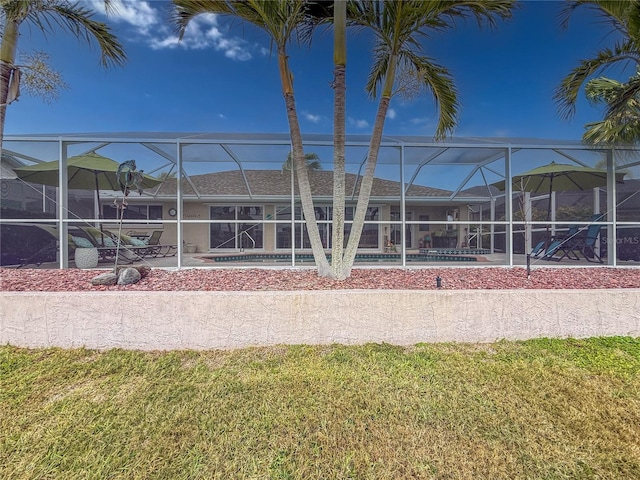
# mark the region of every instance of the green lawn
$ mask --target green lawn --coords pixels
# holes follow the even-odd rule
[[[487,344],[422,344],[407,349],[388,345],[259,348],[230,351],[151,353],[125,351],[35,350],[0,347],[0,478],[5,479],[311,479],[408,479],[640,479],[640,338],[595,338],[586,340],[541,340]]]

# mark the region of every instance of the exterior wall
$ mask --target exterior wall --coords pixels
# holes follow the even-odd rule
[[[183,224],[183,241],[187,244],[196,245],[196,252],[207,252],[209,249],[209,226],[206,224]],[[184,220],[209,220],[209,206],[201,203],[193,203],[184,203]]]
[[[275,251],[276,243],[275,238],[276,224],[268,223],[264,225],[264,251],[271,252]],[[274,205],[265,205],[264,210],[265,218],[269,218],[271,219],[275,218],[275,213],[276,209]]]
[[[450,228],[457,230],[458,234],[457,247],[460,247],[465,239],[464,226],[450,227],[444,224],[433,224],[434,220],[442,222],[447,221],[447,213],[457,209],[463,212],[467,206],[407,206],[407,211],[413,212],[411,220],[419,221],[419,215],[429,215],[429,231],[421,231],[418,225],[411,226],[411,248],[416,249],[421,246],[421,242],[428,233],[432,239],[436,232],[443,232]],[[192,224],[184,223],[183,228],[183,239],[186,243],[196,245],[197,252],[209,252],[209,227],[205,224]],[[184,216],[185,220],[195,219],[200,220],[209,220],[209,205],[195,202],[184,203]],[[275,236],[276,224],[264,223],[264,252],[275,252]],[[164,229],[163,242],[175,244],[178,240],[175,225],[165,224]],[[379,225],[379,251],[384,251],[385,236],[389,239],[391,235],[391,223]],[[392,206],[388,204],[380,205],[379,221],[390,221]],[[276,208],[275,204],[263,204],[265,219],[269,214],[273,219]],[[167,213],[169,208],[174,205],[164,204],[165,219],[175,220],[175,217],[169,217]]]
[[[588,290],[375,291],[371,290],[228,292],[3,292],[0,298],[0,343],[23,347],[43,347],[158,350],[183,349],[225,349],[282,344],[360,344],[370,342],[410,345],[422,342],[490,342],[502,339],[519,340],[540,337],[640,336],[640,289]]]

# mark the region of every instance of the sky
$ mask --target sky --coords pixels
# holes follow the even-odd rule
[[[106,17],[100,0],[85,1],[97,11],[96,17],[109,25],[125,47],[128,59],[124,67],[101,68],[96,44],[89,45],[67,32],[55,32],[44,37],[37,28],[22,28],[18,48],[21,55],[41,50],[49,54],[52,67],[61,72],[67,87],[52,104],[24,94],[7,109],[5,134],[118,132],[226,132],[287,133],[288,127],[275,56],[266,35],[225,17],[201,16],[191,23],[183,41],[179,41],[167,17],[169,1],[116,0],[117,14]],[[460,21],[454,29],[433,36],[424,42],[424,52],[451,71],[459,91],[460,117],[453,135],[463,137],[517,137],[580,140],[585,123],[600,120],[603,112],[587,103],[581,96],[574,119],[560,119],[552,96],[561,79],[582,59],[593,57],[598,49],[614,43],[608,27],[589,9],[578,10],[565,30],[560,28],[558,14],[562,2],[532,0],[521,2],[512,19],[498,23],[497,29],[479,29],[474,20]],[[319,33],[310,46],[292,46],[290,60],[302,133],[331,133],[333,116],[332,63],[332,34],[328,31]],[[347,95],[347,134],[371,134],[378,102],[368,97],[364,90],[371,59],[372,39],[365,34],[348,34]],[[386,135],[434,135],[438,113],[431,97],[426,94],[411,101],[393,97],[385,126]]]

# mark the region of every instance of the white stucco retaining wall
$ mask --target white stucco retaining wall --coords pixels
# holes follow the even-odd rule
[[[489,342],[501,339],[527,339],[539,337],[580,337],[621,335],[640,336],[640,289],[605,289],[601,290],[538,290],[394,291],[357,290],[282,292],[0,292],[0,343],[26,347],[82,347],[101,349],[119,348],[146,350],[194,349],[224,349],[281,344],[358,344],[370,342],[408,345],[423,342]]]

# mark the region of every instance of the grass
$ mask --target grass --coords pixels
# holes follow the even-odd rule
[[[619,337],[578,340],[538,340],[481,345],[459,344],[423,344],[408,348],[386,345],[344,346],[286,346],[228,351],[149,353],[132,351],[32,350],[0,346],[0,478],[15,479],[404,479],[640,479],[640,339]]]

